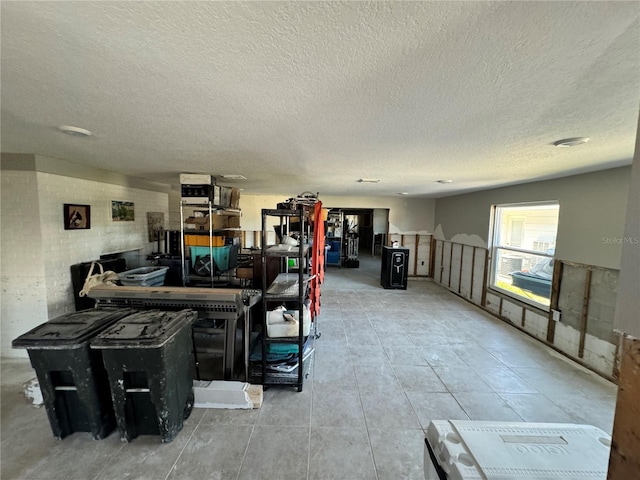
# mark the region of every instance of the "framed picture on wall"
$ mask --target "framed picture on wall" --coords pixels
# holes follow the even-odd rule
[[[116,201],[111,201],[112,221],[135,221],[134,208],[134,202]]]
[[[66,230],[86,229],[90,229],[90,205],[70,204],[64,204],[63,208],[64,228]]]

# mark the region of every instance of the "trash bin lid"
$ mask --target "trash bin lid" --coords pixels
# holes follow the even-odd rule
[[[94,336],[121,318],[127,316],[136,311],[128,308],[106,308],[102,309],[89,309],[63,315],[55,318],[34,328],[12,341],[12,347],[16,348],[39,349],[66,349],[80,347]]]
[[[106,349],[113,348],[153,348],[160,347],[176,334],[183,328],[190,327],[197,317],[197,312],[191,310],[171,311],[150,310],[138,312],[121,319],[94,339],[91,344],[92,348]]]

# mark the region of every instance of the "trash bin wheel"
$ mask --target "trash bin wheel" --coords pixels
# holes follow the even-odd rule
[[[194,394],[193,389],[189,394],[189,395],[185,404],[183,415],[183,419],[186,420],[189,418],[193,409],[194,403]]]

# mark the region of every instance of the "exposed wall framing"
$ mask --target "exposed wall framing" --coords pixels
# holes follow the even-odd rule
[[[433,258],[432,275],[435,281],[445,286],[461,296],[479,305],[483,304],[484,295],[485,273],[487,266],[487,252],[485,248],[440,240],[434,239],[432,243]]]
[[[409,277],[428,277],[432,276],[432,258],[434,253],[432,250],[432,241],[433,235],[429,234],[392,234],[388,235],[388,242],[390,246],[396,240],[400,246],[409,250]]]
[[[638,399],[640,395],[640,340],[630,337],[624,337],[622,349],[622,360],[620,366],[620,375],[612,437],[612,443],[609,463],[608,480],[624,480],[637,478],[640,471],[640,403]]]
[[[617,271],[594,266],[556,260],[552,282],[551,308],[548,312],[488,289],[489,251],[485,248],[434,239],[431,256],[433,263],[431,270],[434,281],[547,344],[607,378],[616,378],[618,371],[616,353],[619,337],[613,331],[613,319],[617,286]],[[560,312],[560,321],[553,320],[553,310]]]

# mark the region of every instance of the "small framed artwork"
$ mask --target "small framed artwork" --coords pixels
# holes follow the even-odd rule
[[[134,208],[134,202],[115,201],[111,201],[112,221],[135,221]]]
[[[148,228],[148,241],[151,242],[160,241],[161,236],[163,235],[164,225],[164,212],[147,212]]]
[[[90,229],[90,205],[68,204],[64,204],[63,212],[64,224],[64,229],[67,230],[86,229]]]

